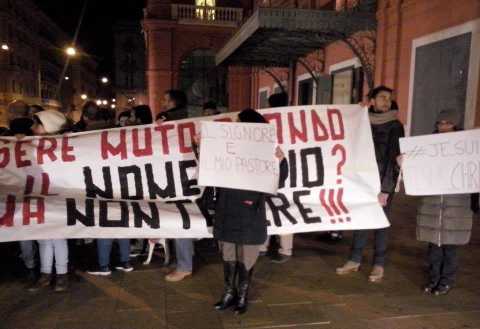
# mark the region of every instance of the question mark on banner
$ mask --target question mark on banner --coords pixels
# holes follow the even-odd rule
[[[337,165],[337,175],[340,176],[342,175],[342,171],[344,164],[345,166],[346,158],[346,151],[343,145],[339,144],[336,144],[332,149],[331,155],[334,156],[339,152],[340,152],[341,156],[341,158]],[[337,184],[341,184],[342,183],[342,179],[339,177],[336,182]]]

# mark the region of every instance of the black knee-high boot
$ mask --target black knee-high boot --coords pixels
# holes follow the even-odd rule
[[[220,300],[214,306],[216,310],[224,310],[236,304],[237,296],[235,286],[235,281],[237,270],[237,261],[224,261],[224,292]]]
[[[253,271],[253,267],[249,272],[246,268],[244,264],[239,262],[238,265],[238,289],[237,287],[238,293],[238,299],[236,307],[234,309],[235,314],[242,314],[247,311],[248,303],[248,292],[251,280],[251,276]]]

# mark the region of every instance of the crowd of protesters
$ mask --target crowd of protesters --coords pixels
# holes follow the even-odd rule
[[[249,288],[253,269],[258,257],[266,255],[272,237],[268,237],[264,194],[260,192],[218,188],[205,189],[202,204],[214,213],[214,238],[218,241],[223,261],[224,277],[224,290],[220,299],[214,306],[218,311],[232,307],[238,315],[247,311]],[[18,101],[11,104],[8,109],[8,127],[0,127],[0,136],[15,136],[20,139],[25,136],[52,135],[148,124],[184,119],[188,116],[186,94],[179,90],[170,90],[164,93],[164,111],[159,113],[154,119],[148,106],[142,105],[120,112],[117,116],[108,109],[101,108],[95,103],[87,100],[80,113],[63,113]],[[436,295],[446,294],[452,288],[458,267],[457,246],[467,244],[470,238],[473,212],[478,211],[478,195],[471,198],[467,195],[421,197],[417,215],[417,239],[428,243],[429,278],[424,288],[425,293]],[[392,99],[393,91],[385,86],[379,86],[369,93],[369,114],[376,157],[381,183],[381,192],[377,198],[389,218],[403,159],[399,146],[399,139],[404,136],[403,126],[398,119],[398,108]],[[71,243],[65,239],[20,242],[21,256],[28,271],[29,283],[27,289],[33,292],[39,291],[53,285],[55,291],[60,292],[68,290],[69,247]],[[374,283],[382,280],[385,274],[388,228],[383,229],[354,231],[351,252],[347,262],[335,270],[339,276],[358,271],[362,263],[362,256],[370,234],[374,235],[374,259],[369,281]],[[134,270],[129,260],[131,256],[131,241],[127,239],[96,239],[97,266],[87,272],[92,275],[110,276],[114,267],[117,271],[130,272]],[[177,282],[193,275],[194,239],[174,239],[176,266],[165,278],[168,282]],[[444,133],[461,128],[461,117],[452,109],[443,109],[432,124],[432,133]],[[270,257],[273,263],[286,263],[292,256],[294,236],[290,234],[279,237],[279,251]],[[238,114],[237,122],[267,123],[266,119],[258,112],[252,109],[245,109]],[[275,155],[280,161],[280,180],[284,180],[288,174],[288,164],[282,150],[277,148]],[[283,107],[288,105],[288,97],[284,92],[270,96],[270,107]],[[211,101],[203,105],[203,116],[220,114],[215,103]],[[111,254],[114,241],[118,244],[119,260],[112,268]],[[145,249],[146,243],[140,239],[138,249]],[[331,232],[333,238],[341,237],[341,232]],[[40,275],[35,271],[40,267]],[[36,263],[38,257],[41,263]]]

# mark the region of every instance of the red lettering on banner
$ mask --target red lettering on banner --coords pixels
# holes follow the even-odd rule
[[[307,142],[307,129],[306,124],[305,111],[301,110],[302,111],[298,111],[300,115],[301,130],[298,130],[295,125],[293,113],[291,112],[288,113],[288,119],[290,132],[291,140],[291,144],[295,144],[297,140],[298,139],[299,139],[304,142]]]
[[[49,175],[46,173],[42,173],[41,190],[40,194],[43,195],[48,196],[59,195],[57,194],[51,194],[49,193],[50,183]],[[31,195],[33,192],[33,188],[35,184],[35,180],[34,176],[30,175],[27,175],[27,177],[24,192],[25,195]]]
[[[343,199],[343,188],[339,188],[337,195],[337,202],[339,207],[345,214],[349,214],[349,212],[345,205],[344,206]]]
[[[191,153],[192,151],[192,137],[196,135],[195,130],[195,126],[193,122],[186,122],[188,123],[183,123],[178,125],[177,130],[178,128],[179,147],[180,153]],[[187,129],[190,133],[190,137],[189,142],[190,146],[187,146],[186,141],[186,137],[185,132]]]
[[[23,160],[22,157],[26,155],[26,152],[22,147],[23,144],[30,144],[30,141],[17,141],[15,144],[15,157],[17,169],[18,168],[24,167],[32,165],[30,160]]]
[[[50,183],[49,175],[46,173],[42,173],[42,180],[41,191],[41,195],[50,196],[57,195],[59,194],[51,194],[49,193]]]
[[[343,188],[339,188],[338,190],[332,189],[327,189],[329,190],[324,189],[320,190],[320,201],[322,206],[326,211],[330,219],[330,223],[334,224],[338,222],[343,223],[344,221],[349,222],[352,220],[349,216],[348,218],[349,212],[345,205],[343,201]],[[345,219],[342,217],[337,217],[336,219],[333,217],[340,216],[344,215],[348,215]],[[326,194],[328,191],[328,200],[326,200]]]
[[[5,168],[8,164],[10,160],[10,153],[8,147],[3,147],[1,148],[0,149],[0,155],[1,159],[0,164],[0,168]],[[10,143],[7,141],[2,140],[2,141],[4,144],[5,145]]]
[[[335,213],[337,215],[341,215],[341,213],[335,202],[334,197],[335,190],[331,189],[329,191],[329,202],[331,207]]]
[[[0,227],[5,226],[9,227],[13,226],[13,220],[15,211],[16,201],[16,197],[13,195],[8,195],[6,201],[6,207],[5,205],[6,210],[5,214],[3,214],[0,218]]]
[[[102,159],[109,159],[110,155],[115,156],[120,154],[122,160],[127,159],[126,130],[122,129],[119,134],[120,140],[118,145],[114,146],[108,141],[108,137],[109,131],[103,131],[101,135],[101,153]]]
[[[332,140],[340,140],[345,138],[343,119],[341,112],[337,109],[328,109],[327,112],[330,127],[331,137]],[[335,128],[336,128],[334,121],[335,117],[338,124],[338,127],[339,131],[337,132]]]
[[[145,128],[144,131],[144,136],[145,146],[142,150],[139,145],[139,133],[137,128],[133,129],[132,128],[133,149],[133,153],[136,157],[149,156],[153,154],[152,145],[152,136],[150,128]]]
[[[227,117],[223,118],[216,119],[213,121],[220,122],[232,122],[232,119]]]
[[[76,160],[75,156],[74,155],[69,153],[69,152],[73,151],[73,147],[69,145],[69,137],[67,136],[63,136],[62,139],[62,161],[65,162],[72,162]]]
[[[333,211],[331,209],[327,203],[326,201],[325,194],[326,190],[324,189],[323,188],[320,192],[320,200],[321,204],[323,207],[327,212],[329,216],[333,217],[334,215]]]
[[[280,113],[267,113],[265,114],[264,115],[265,119],[270,123],[273,121],[274,121],[276,126],[277,140],[279,144],[283,144],[283,136],[282,131],[283,131],[281,115]]]
[[[29,195],[32,194],[33,190],[34,182],[34,177],[31,175],[27,175],[27,176],[24,193],[25,195]]]
[[[44,162],[44,157],[45,155],[49,157],[51,162],[57,161],[57,157],[54,152],[57,146],[57,142],[55,138],[41,138],[38,145],[37,150],[37,158],[38,164],[43,164]],[[51,145],[45,145],[49,143]]]
[[[44,222],[45,207],[44,198],[38,197],[25,197],[23,203],[23,225],[30,225],[31,219],[35,218],[36,219],[38,224],[43,224]],[[36,207],[37,207],[36,211],[32,211],[31,206],[31,202],[32,200],[36,200]]]
[[[174,129],[174,125],[170,124],[161,124],[153,128],[157,131],[160,131],[161,135],[162,145],[162,151],[164,155],[168,155],[169,153],[169,149],[168,138],[167,134],[168,130],[170,130]]]
[[[315,110],[312,110],[311,112],[313,129],[315,141],[324,141],[329,139],[329,134],[327,129]]]

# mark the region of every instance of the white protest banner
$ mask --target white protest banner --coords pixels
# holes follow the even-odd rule
[[[233,188],[271,193],[276,193],[278,188],[278,168],[279,164],[274,155],[277,136],[274,124],[248,123],[201,122],[201,145],[199,173],[199,185]]]
[[[431,195],[473,193],[480,191],[480,129],[411,137],[400,138],[400,147],[404,158],[402,168],[406,193],[410,195]]]
[[[192,149],[192,138],[199,133],[201,121],[231,121],[236,112],[212,117],[189,119],[143,126],[121,128],[60,136],[30,137],[21,140],[0,137],[0,241],[31,240],[59,238],[128,238],[132,237],[167,238],[197,238],[210,237],[213,219],[201,205],[202,190],[197,183],[197,164]],[[345,106],[332,105],[267,109],[260,111],[276,129],[276,141],[285,153],[289,168],[289,176],[275,195],[266,195],[266,205],[269,234],[284,234],[300,232],[381,228],[390,225],[376,199],[380,187],[367,111],[357,105]]]

